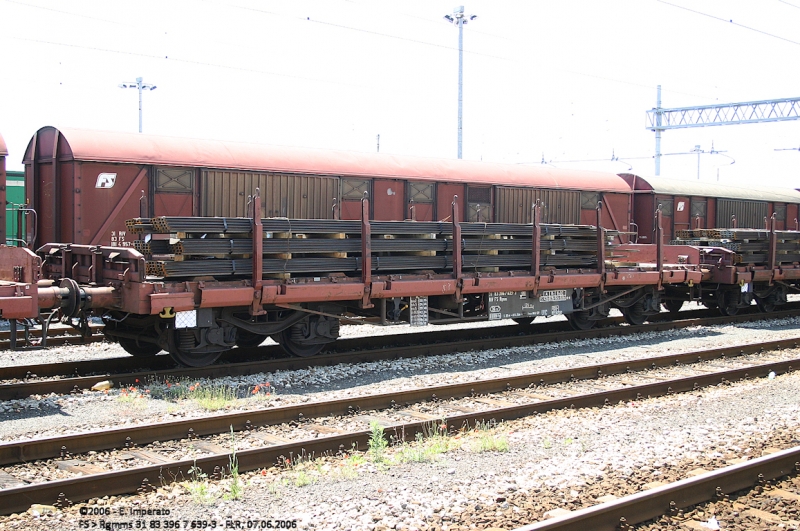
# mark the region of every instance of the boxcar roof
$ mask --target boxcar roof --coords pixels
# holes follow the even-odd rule
[[[800,203],[800,192],[789,188],[754,186],[743,187],[712,183],[670,179],[661,177],[644,177],[637,175],[625,173],[620,175],[628,182],[633,184],[635,190],[650,191],[655,194],[664,194],[682,196],[692,196],[761,201],[788,203]]]
[[[239,170],[259,172],[278,172],[361,177],[377,177],[462,182],[471,183],[630,193],[630,187],[623,179],[612,173],[560,169],[537,165],[519,165],[355,152],[313,149],[235,142],[150,135],[143,134],[72,129],[57,130],[50,126],[39,130],[29,144],[24,161],[27,165],[32,159],[32,146],[37,138],[37,157],[45,159],[53,155],[42,151],[52,148],[55,134],[59,134],[59,160],[64,160],[129,163]]]

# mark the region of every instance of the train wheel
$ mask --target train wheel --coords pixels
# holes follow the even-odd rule
[[[568,321],[572,327],[576,330],[588,330],[594,327],[597,321],[589,319],[587,312],[574,312],[566,315]]]
[[[642,299],[627,308],[622,308],[621,310],[627,322],[632,325],[643,325],[647,320],[647,316],[644,312],[644,299]]]
[[[671,313],[678,313],[682,307],[685,301],[680,300],[668,299],[662,303],[666,310]]]
[[[269,336],[250,332],[240,328],[236,332],[236,345],[241,348],[250,348],[257,347],[266,340]]]
[[[119,344],[125,351],[135,357],[151,357],[157,355],[162,349],[157,344],[144,341],[140,342],[134,339],[126,338],[119,338]]]
[[[176,351],[174,352],[170,352],[171,357],[178,363],[187,367],[204,367],[212,364],[221,356],[222,352],[203,352],[197,353]]]
[[[300,344],[292,340],[291,337],[290,330],[284,330],[277,335],[277,339],[283,349],[291,355],[301,357],[311,357],[320,353],[326,345],[324,344]]]
[[[732,292],[727,290],[722,290],[718,292],[717,298],[718,308],[721,314],[727,316],[732,316],[737,314],[739,309],[735,301],[735,298]]]
[[[512,318],[512,320],[516,323],[520,325],[527,325],[532,324],[532,323],[534,319],[529,317],[525,317],[527,318]]]
[[[756,297],[756,303],[758,308],[761,312],[768,313],[775,311],[775,304],[771,297],[762,298]]]

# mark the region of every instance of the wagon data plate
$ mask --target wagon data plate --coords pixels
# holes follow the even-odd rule
[[[572,295],[573,289],[565,289],[547,290],[539,292],[535,297],[531,292],[522,291],[518,292],[493,292],[487,294],[487,303],[489,320],[497,320],[521,317],[553,316],[571,313],[573,309],[572,302]]]
[[[410,326],[428,326],[428,296],[412,296],[410,299]]]

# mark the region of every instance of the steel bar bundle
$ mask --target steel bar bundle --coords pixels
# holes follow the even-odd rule
[[[461,249],[463,270],[489,271],[531,269],[531,261],[533,225],[505,223],[460,223],[461,241],[452,240],[453,224],[444,222],[378,221],[370,223],[371,270],[376,271],[433,271],[445,273],[451,271],[455,243]],[[152,226],[152,234],[171,234],[169,239],[136,240],[133,247],[150,258],[146,263],[146,274],[153,277],[172,278],[208,276],[229,277],[252,275],[252,221],[246,218],[157,217],[148,219],[140,218],[127,221],[127,228],[143,231]],[[262,266],[264,275],[325,275],[333,271],[356,276],[362,268],[361,222],[352,220],[301,220],[281,218],[263,219]],[[593,268],[597,266],[597,228],[593,226],[542,224],[540,233],[540,267],[577,268]],[[606,246],[618,235],[617,231],[606,231]]]
[[[126,222],[128,229],[133,231],[135,227],[145,227],[152,226],[152,230],[137,232],[165,233],[246,233],[252,230],[252,221],[248,218],[200,217],[185,217],[163,216],[152,218],[135,218]],[[357,220],[262,218],[264,232],[330,234],[335,233],[360,234],[361,222]],[[452,234],[452,223],[435,221],[371,221],[370,225],[372,234]],[[463,235],[495,234],[504,235],[531,236],[531,224],[460,222]],[[590,237],[597,228],[587,225],[572,225],[540,224],[542,235]],[[618,232],[606,230],[610,235]]]
[[[770,260],[770,231],[755,229],[696,229],[676,231],[676,239],[669,242],[674,245],[689,245],[701,247],[716,247],[730,250],[735,253],[733,258],[734,264],[767,265]],[[775,231],[775,264],[786,264],[800,261],[800,231]]]

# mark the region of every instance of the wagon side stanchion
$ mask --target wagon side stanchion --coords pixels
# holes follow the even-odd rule
[[[250,314],[254,316],[258,315],[262,315],[266,313],[262,305],[263,269],[263,226],[261,216],[261,208],[260,189],[256,188],[255,194],[252,198],[252,215],[253,225],[252,229],[253,239],[253,258],[252,256],[253,268],[252,284],[253,290],[253,299],[250,310]]]
[[[532,254],[531,271],[534,277],[534,282],[533,295],[536,296],[539,287],[540,277],[541,251],[541,227],[540,223],[541,217],[541,210],[537,201],[532,204]]]
[[[463,309],[462,290],[463,286],[462,265],[462,260],[461,227],[459,221],[459,216],[457,200],[458,196],[454,194],[451,206],[452,210],[452,220],[453,248],[452,252],[453,268],[453,276],[455,283],[455,291],[454,296],[459,308],[459,317],[463,319]]]
[[[769,252],[768,256],[769,258],[769,267],[771,272],[769,285],[773,285],[776,273],[775,269],[777,260],[777,246],[776,223],[776,217],[774,212],[769,221]]]
[[[656,227],[656,246],[657,266],[658,276],[657,289],[660,291],[663,287],[664,251],[662,217],[661,204],[656,211],[655,215]]]
[[[149,218],[148,206],[147,202],[147,198],[144,190],[141,190],[141,196],[139,202],[139,210],[140,210],[139,214],[140,218]]]
[[[600,294],[604,293],[605,275],[605,230],[602,226],[602,201],[598,201],[596,208],[597,222],[597,271],[600,277]]]
[[[361,201],[362,205],[361,220],[361,254],[363,293],[361,303],[361,308],[372,308],[374,305],[370,302],[371,286],[371,228],[369,218],[369,201],[367,192],[365,192]]]

